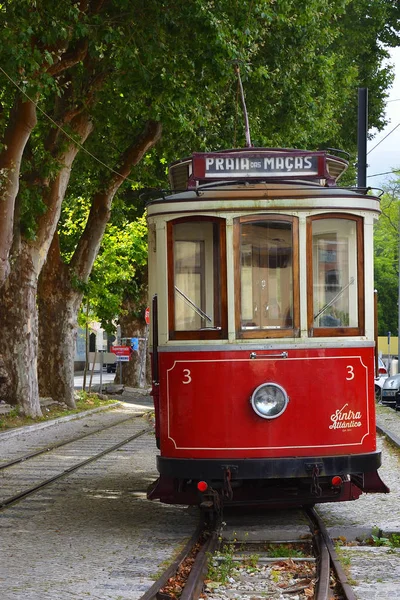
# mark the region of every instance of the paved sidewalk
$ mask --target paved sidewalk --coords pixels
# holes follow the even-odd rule
[[[86,416],[97,413],[111,410],[122,404],[128,403],[136,412],[151,411],[153,408],[153,401],[148,389],[133,388],[110,383],[103,385],[103,396],[107,396],[109,400],[115,400],[115,405],[111,404],[72,414],[40,422],[22,427],[16,427],[0,432],[0,441],[11,437],[18,436],[22,433],[26,434],[66,422],[82,419]],[[11,407],[8,405],[2,405],[2,413],[6,414]],[[43,399],[43,406],[46,406],[46,399]],[[92,391],[97,391],[94,387]]]
[[[377,414],[376,418],[377,430],[391,440],[396,446],[400,447],[400,412],[396,412],[394,409],[386,407],[382,405],[378,404],[377,407]]]

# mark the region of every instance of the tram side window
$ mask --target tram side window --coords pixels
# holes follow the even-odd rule
[[[293,335],[294,323],[294,278],[293,225],[291,221],[270,218],[261,220],[240,223],[240,330],[245,337],[255,337],[251,333],[259,337],[262,330],[261,337],[274,337],[284,335]]]
[[[361,252],[358,230],[362,223],[359,219],[339,218],[318,218],[312,220],[312,310],[309,314],[309,320],[314,334],[323,329],[328,328],[332,329],[332,335],[337,329],[337,335],[344,334],[358,334],[361,326],[360,321],[360,295],[361,278],[359,272],[359,256]]]
[[[170,233],[172,240],[172,256],[170,260],[170,332],[172,338],[183,339],[194,339],[199,336],[196,332],[204,334],[211,333],[211,337],[220,336],[223,326],[223,309],[222,304],[224,284],[223,268],[221,264],[221,222],[203,220],[197,221],[191,220],[183,222],[172,223]]]

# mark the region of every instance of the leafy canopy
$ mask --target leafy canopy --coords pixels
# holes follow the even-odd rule
[[[386,335],[389,330],[393,334],[397,334],[398,328],[398,309],[399,268],[400,194],[400,181],[396,181],[386,191],[381,200],[381,208],[382,212],[379,219],[374,228],[374,253],[375,257],[374,270],[375,286],[378,293],[378,335]]]

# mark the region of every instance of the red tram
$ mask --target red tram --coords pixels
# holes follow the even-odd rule
[[[148,497],[168,503],[197,504],[215,502],[272,505],[289,505],[357,499],[362,492],[388,492],[377,471],[382,460],[376,446],[374,376],[373,224],[379,213],[379,199],[362,190],[341,188],[335,183],[347,167],[345,159],[325,151],[310,152],[284,149],[250,148],[211,153],[197,153],[170,166],[171,195],[148,202],[149,252],[149,288],[152,304],[152,363],[159,478],[148,490]]]

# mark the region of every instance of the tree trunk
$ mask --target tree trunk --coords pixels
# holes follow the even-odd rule
[[[3,358],[9,382],[6,388],[8,402],[19,405],[24,414],[34,417],[41,415],[39,396],[37,367],[38,351],[38,327],[37,300],[38,278],[44,263],[57,226],[61,205],[69,179],[71,167],[79,148],[73,143],[62,149],[57,157],[61,167],[56,177],[50,182],[45,199],[47,210],[38,220],[37,234],[34,240],[21,241],[12,258],[12,268],[7,280],[0,290],[0,330],[4,349]],[[74,130],[83,142],[92,130],[92,125],[87,115],[81,115],[74,122]]]
[[[128,386],[137,388],[146,386],[146,366],[148,363],[148,358],[147,354],[148,344],[145,343],[146,333],[146,327],[142,319],[131,318],[127,315],[120,319],[121,327],[121,333],[122,337],[139,338],[139,344],[138,351],[133,351],[129,362],[122,362],[122,383]]]
[[[20,253],[6,282],[0,290],[0,330],[2,335],[3,367],[7,375],[7,380],[1,388],[1,399],[11,404],[20,406],[24,414],[33,417],[41,416],[37,380],[37,313],[36,308],[37,272],[34,266],[29,248],[24,245]]]
[[[41,396],[49,396],[59,402],[64,402],[69,408],[75,408],[74,387],[74,368],[75,346],[77,331],[77,311],[76,304],[80,304],[81,294],[67,292],[63,286],[59,286],[58,293],[46,298],[44,294],[40,294],[39,309],[39,357],[38,368],[39,390]],[[79,295],[79,302],[75,301],[77,294]]]
[[[146,387],[151,381],[148,341],[148,334],[149,332],[144,319],[144,313],[147,301],[147,273],[146,269],[138,268],[136,274],[140,294],[138,298],[129,297],[125,297],[119,321],[121,328],[121,337],[134,337],[139,338],[139,344],[138,351],[132,352],[130,363],[123,363],[122,376],[122,382],[126,385],[133,387]]]
[[[0,287],[5,283],[10,271],[9,255],[13,239],[14,210],[16,197],[18,192],[21,162],[24,149],[31,133],[36,124],[36,107],[32,101],[23,101],[18,97],[15,103],[9,123],[4,136],[2,150],[0,154],[0,270]]]
[[[72,288],[68,266],[63,263],[60,256],[57,233],[55,235],[46,262],[40,275],[38,289],[39,335],[39,352],[38,369],[39,389],[41,396],[49,396],[59,402],[65,402],[70,408],[75,408],[74,389],[74,369],[75,347],[77,331],[77,316],[83,293]]]

